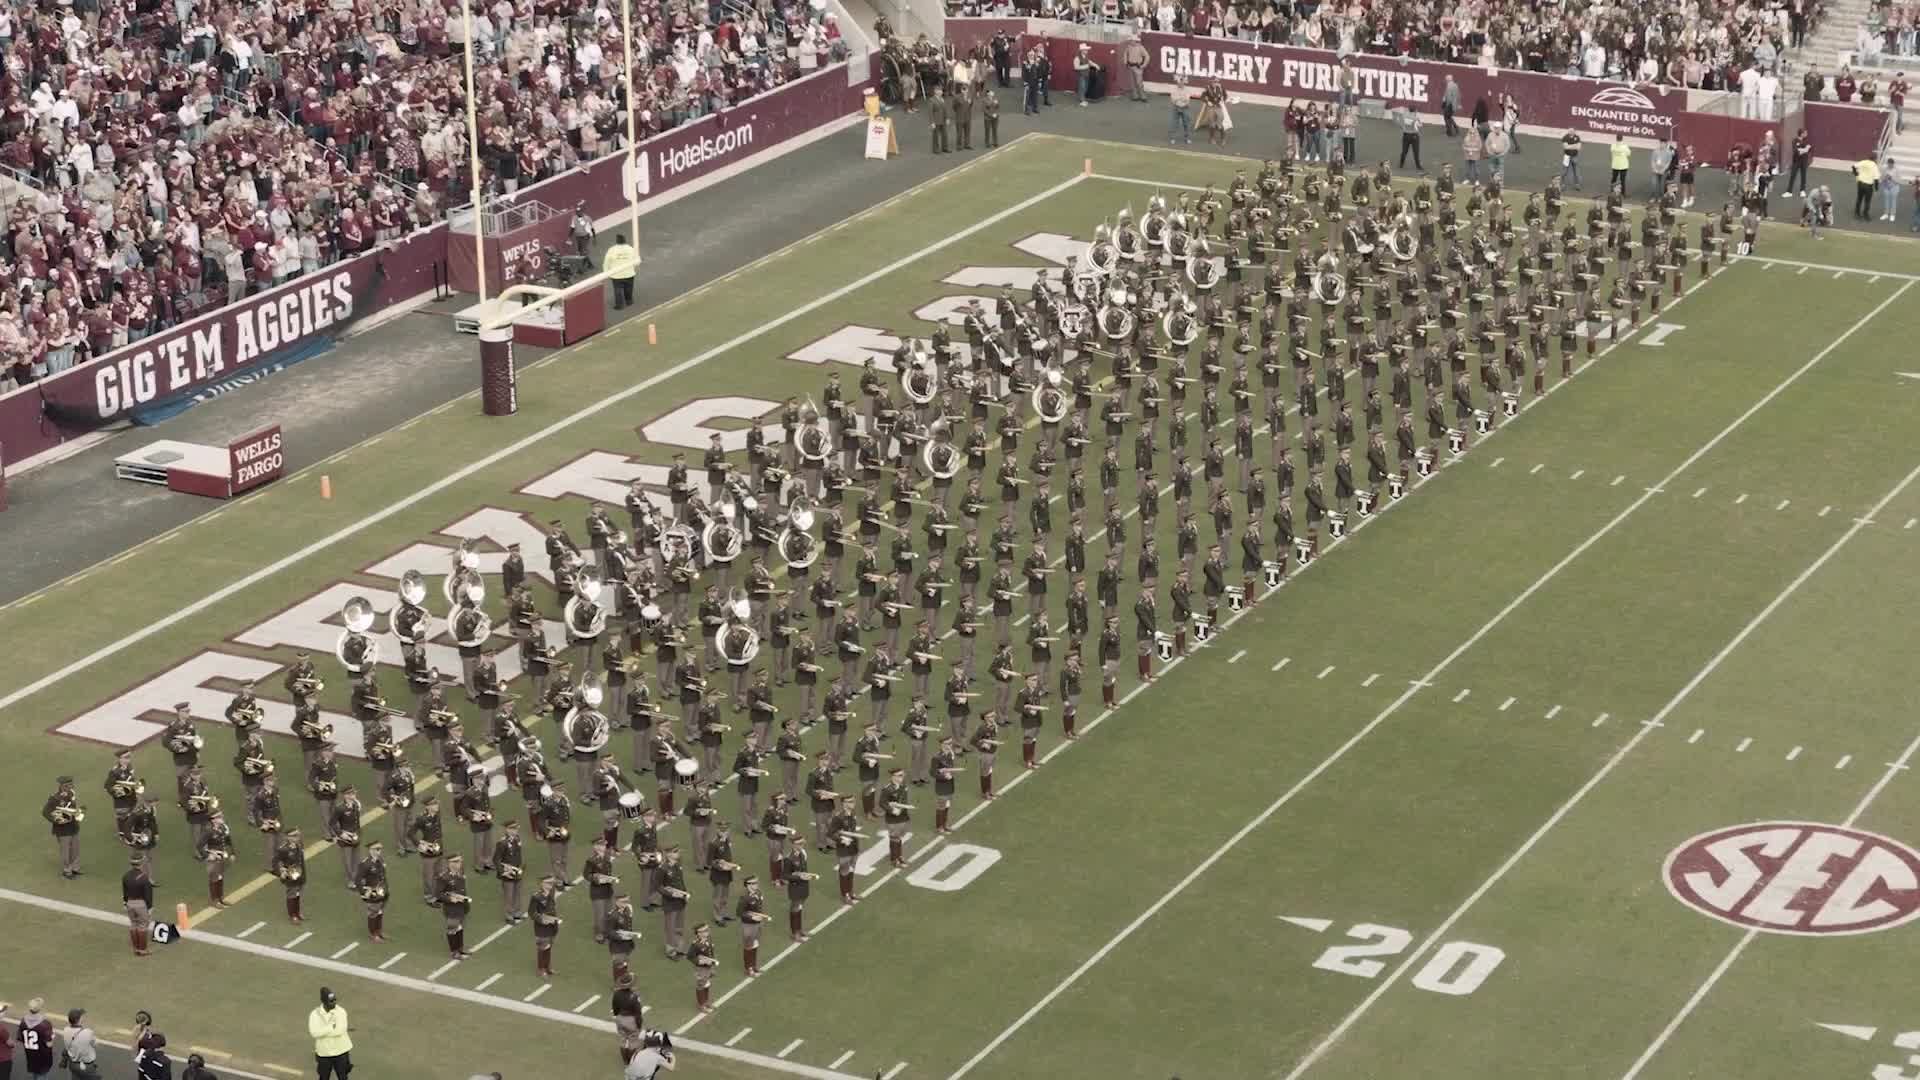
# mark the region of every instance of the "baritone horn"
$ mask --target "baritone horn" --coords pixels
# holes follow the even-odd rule
[[[368,638],[365,632],[372,627],[376,617],[372,605],[365,597],[356,595],[348,600],[342,610],[343,629],[336,641],[335,656],[349,672],[357,675],[377,662],[378,643]]]

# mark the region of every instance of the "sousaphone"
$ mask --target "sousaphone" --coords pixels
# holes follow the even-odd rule
[[[1039,383],[1032,392],[1031,403],[1035,413],[1043,423],[1058,424],[1064,420],[1071,407],[1070,396],[1060,388],[1065,379],[1058,367],[1048,367]]]
[[[938,381],[930,362],[916,351],[914,363],[902,376],[902,388],[908,399],[918,405],[925,405],[931,402],[938,392]]]
[[[1133,223],[1130,208],[1121,212],[1114,234],[1113,242],[1121,259],[1131,262],[1137,262],[1143,259],[1149,246],[1140,228]]]
[[[924,442],[922,453],[922,464],[930,475],[937,479],[946,480],[952,479],[961,468],[963,456],[959,448],[953,445],[950,435],[951,425],[942,419],[934,424],[935,437]]]
[[[723,503],[719,509],[719,515],[708,520],[700,535],[700,542],[710,561],[720,563],[730,563],[741,553],[743,542],[742,532],[734,523],[737,511],[733,503]]]
[[[790,569],[803,569],[810,566],[820,557],[820,546],[814,539],[810,532],[815,520],[813,511],[802,508],[794,510],[776,541],[776,546],[782,559]]]
[[[575,696],[575,703],[563,719],[564,728],[571,740],[576,754],[595,755],[607,745],[611,737],[611,722],[598,708],[604,697],[604,690],[598,679],[590,678],[581,683]]]
[[[1102,333],[1109,339],[1122,340],[1132,337],[1135,322],[1131,307],[1134,298],[1122,284],[1115,280],[1104,292],[1102,305],[1096,314],[1096,322]]]
[[[1419,250],[1418,236],[1413,228],[1403,220],[1397,223],[1387,234],[1385,240],[1387,248],[1396,260],[1404,262],[1411,261],[1417,257]]]
[[[830,434],[826,426],[816,415],[795,429],[792,439],[796,451],[801,460],[814,463],[823,462],[830,452],[831,446]]]
[[[356,676],[377,662],[379,645],[364,633],[374,624],[375,614],[371,603],[363,596],[354,596],[347,601],[342,610],[343,629],[336,640],[335,655],[348,672]]]
[[[1110,275],[1120,263],[1121,254],[1118,248],[1110,238],[1110,232],[1107,226],[1103,224],[1096,228],[1094,240],[1087,250],[1087,263],[1089,268],[1103,275]]]
[[[1314,297],[1326,305],[1337,305],[1344,299],[1347,287],[1346,279],[1337,273],[1315,271],[1311,277],[1311,290]]]
[[[480,581],[478,552],[473,549],[473,542],[467,539],[454,553],[452,570],[443,581],[443,597],[450,606],[456,606],[465,586]]]
[[[424,576],[418,570],[407,570],[395,591],[400,604],[389,618],[390,628],[398,640],[409,645],[422,642],[430,638],[431,613],[423,606],[428,592]]]
[[[743,666],[750,664],[757,655],[760,647],[759,633],[750,623],[751,607],[743,597],[735,601],[731,609],[732,618],[717,629],[713,639],[717,651],[730,666]]]
[[[1186,259],[1185,270],[1186,276],[1195,289],[1201,292],[1209,291],[1218,283],[1221,268],[1213,261],[1206,239],[1202,238],[1199,242],[1193,245]]]
[[[1198,338],[1202,328],[1197,305],[1192,298],[1183,292],[1179,292],[1174,295],[1162,320],[1162,330],[1175,347],[1186,347]]]
[[[576,642],[597,639],[604,632],[608,619],[608,610],[596,602],[605,586],[596,569],[588,568],[577,573],[574,586],[574,592],[563,609],[563,620],[569,637]]]
[[[481,607],[485,595],[484,585],[476,581],[466,586],[461,598],[461,605],[450,614],[448,621],[456,645],[472,648],[480,647],[492,633],[491,619]]]

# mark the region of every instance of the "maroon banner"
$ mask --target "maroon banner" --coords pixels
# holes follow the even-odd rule
[[[1803,109],[1802,124],[1813,144],[1813,157],[1849,164],[1862,159],[1881,157],[1881,140],[1887,124],[1888,109],[1880,107],[1822,102],[1806,102]]]
[[[547,273],[548,252],[570,251],[571,208],[554,207],[559,212],[540,221],[484,238],[485,278],[488,294],[493,295],[514,284],[538,280]],[[451,232],[448,252],[449,282],[455,291],[478,293],[480,280],[475,268],[476,249],[469,234]]]
[[[1518,71],[1479,68],[1368,54],[1351,55],[1359,99],[1383,99],[1389,107],[1411,106],[1422,113],[1438,115],[1447,77],[1451,73],[1460,88],[1460,116],[1468,116],[1481,98],[1494,110],[1502,92],[1512,92],[1522,109],[1522,123],[1557,130],[1572,128],[1587,134],[1653,140],[1675,132],[1687,103],[1685,90]],[[1182,74],[1197,86],[1216,79],[1231,92],[1283,102],[1293,99],[1336,101],[1342,64],[1331,51],[1247,43],[1230,39],[1158,33],[1141,35],[1149,53],[1148,80],[1165,84]]]
[[[285,464],[281,426],[275,424],[244,435],[229,443],[229,495],[236,495],[284,476]]]
[[[33,385],[0,396],[0,430],[18,461],[115,419],[130,409],[176,397],[243,374],[272,354],[334,330],[353,319],[431,290],[446,249],[446,229],[440,225],[169,329]]]

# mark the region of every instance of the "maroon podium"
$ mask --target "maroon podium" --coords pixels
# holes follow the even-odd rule
[[[511,415],[517,411],[517,375],[514,353],[516,331],[513,324],[483,327],[479,330],[480,346],[481,382],[483,413],[490,416]]]

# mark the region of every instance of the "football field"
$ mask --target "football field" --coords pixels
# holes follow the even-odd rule
[[[823,856],[801,946],[770,922],[757,979],[741,978],[736,928],[721,928],[715,1012],[697,1014],[689,968],[660,954],[658,916],[643,916],[634,967],[651,1026],[673,1031],[691,1077],[1054,1077],[1599,1078],[1920,1076],[1920,1024],[1906,995],[1920,899],[1920,718],[1910,663],[1920,652],[1919,248],[1904,242],[1767,225],[1755,256],[1698,272],[1638,326],[1601,331],[1569,380],[1549,364],[1547,387],[1336,540],[1146,684],[1123,661],[1116,709],[1103,709],[1091,676],[1072,743],[1051,714],[1033,771],[1003,750],[991,803],[963,776],[950,837],[934,837],[930,796],[917,795],[908,868],[888,868],[884,840],[861,857],[858,906],[840,906]],[[124,1017],[140,1007],[242,1069],[290,1075],[307,1071],[303,1015],[325,982],[355,1011],[355,1057],[370,1075],[613,1075],[607,951],[590,940],[585,896],[567,896],[553,979],[535,976],[529,928],[502,923],[497,887],[476,876],[467,961],[448,962],[439,915],[416,897],[417,864],[394,857],[386,945],[371,944],[334,852],[314,844],[304,925],[289,925],[250,828],[221,711],[233,687],[255,678],[272,700],[297,649],[313,651],[345,750],[359,753],[345,675],[331,656],[343,600],[363,594],[384,612],[405,569],[427,573],[435,615],[451,549],[469,539],[482,550],[495,626],[506,624],[496,571],[507,542],[543,577],[542,527],[558,517],[579,540],[591,500],[616,507],[635,478],[662,492],[668,463],[719,432],[741,463],[744,434],[839,371],[853,396],[861,363],[1010,287],[1020,298],[1123,208],[1230,182],[1237,163],[1203,154],[1031,136],[520,372],[518,414],[486,419],[471,395],[0,611],[10,662],[0,672],[0,907],[10,928],[0,996]],[[191,703],[241,855],[215,911],[171,798],[161,798],[160,911],[189,906],[185,939],[141,961],[128,952],[116,881],[126,864],[100,780],[123,744],[155,789],[173,774],[157,735],[175,701]],[[65,882],[38,810],[61,772],[79,779],[86,877]],[[290,818],[320,836],[284,706],[268,717]],[[1135,474],[1123,471],[1128,579],[1140,541]],[[1171,579],[1176,518],[1169,504],[1156,529]],[[736,837],[741,863],[765,877],[765,844]],[[690,873],[693,922],[709,913],[707,884]],[[396,666],[381,681],[396,706],[413,701]],[[466,850],[466,830],[448,816],[449,851]],[[456,693],[470,734],[488,724]],[[1120,606],[1130,658],[1132,585]],[[502,674],[519,670],[503,633]]]

